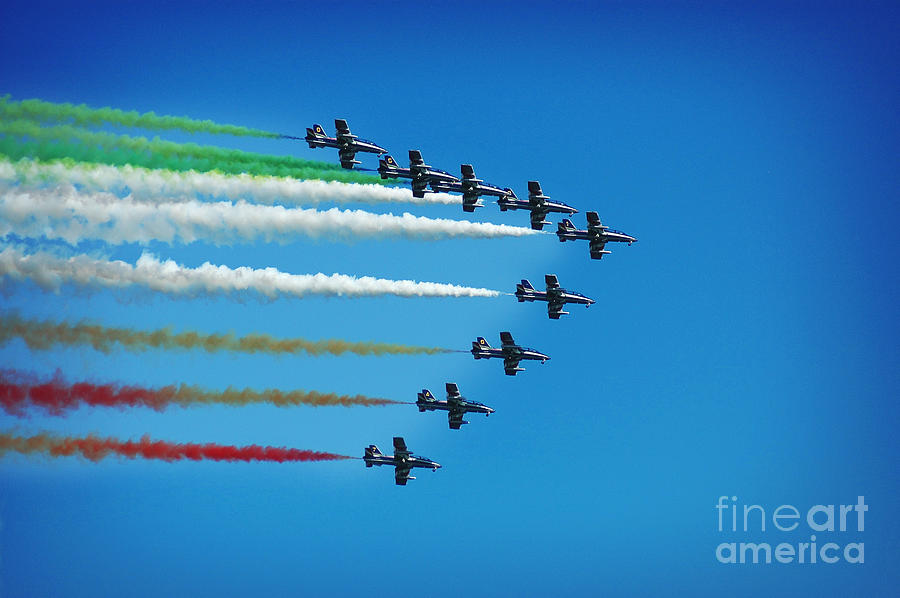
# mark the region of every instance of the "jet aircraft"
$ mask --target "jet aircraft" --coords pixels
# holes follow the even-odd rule
[[[562,310],[566,303],[583,304],[587,307],[596,302],[582,294],[568,291],[560,286],[556,275],[545,274],[546,292],[535,290],[528,280],[523,279],[520,284],[516,285],[516,296],[519,302],[547,301],[548,305],[548,316],[552,319],[558,319],[562,315],[566,315],[570,313]]]
[[[466,412],[484,413],[487,417],[495,410],[481,403],[470,401],[460,395],[457,383],[446,383],[447,400],[443,401],[437,400],[428,389],[423,389],[418,395],[416,403],[420,412],[439,410],[448,411],[449,429],[460,429],[461,425],[470,423],[463,418]]]
[[[475,208],[484,206],[478,201],[481,195],[494,196],[500,198],[515,197],[514,192],[508,188],[503,189],[476,178],[472,165],[464,164],[461,167],[462,180],[458,183],[446,182],[434,182],[431,186],[434,191],[463,193],[463,211],[468,212],[474,212]]]
[[[364,460],[367,467],[386,465],[395,466],[395,484],[400,485],[405,485],[409,479],[416,479],[409,475],[412,468],[430,468],[435,472],[441,465],[424,457],[412,455],[402,437],[393,437],[394,455],[383,455],[375,444],[369,445],[364,452]]]
[[[545,219],[546,215],[551,212],[563,213],[571,215],[579,211],[565,203],[549,201],[549,197],[545,196],[538,181],[528,181],[529,196],[527,200],[519,200],[514,193],[510,196],[500,198],[498,201],[501,211],[525,209],[531,211],[531,228],[535,230],[542,230],[544,224],[550,224]]]
[[[504,370],[507,375],[514,376],[518,372],[525,369],[518,367],[520,360],[539,360],[543,363],[551,358],[533,349],[516,345],[510,332],[500,332],[501,348],[492,348],[483,337],[479,337],[472,344],[471,352],[476,360],[481,359],[500,358],[504,359]]]
[[[560,243],[570,240],[589,239],[590,255],[592,259],[602,259],[602,255],[612,253],[604,249],[607,242],[624,242],[630,245],[638,240],[637,239],[620,231],[603,226],[597,212],[586,212],[588,226],[587,230],[577,230],[570,220],[566,219],[559,223],[557,233]]]
[[[461,182],[457,177],[445,171],[434,168],[425,163],[419,150],[409,150],[410,168],[399,167],[393,157],[389,155],[380,160],[378,171],[383,179],[392,178],[403,178],[410,179],[414,197],[420,198],[424,197],[428,186],[440,184],[452,184]]]
[[[315,123],[312,128],[307,128],[307,134],[305,138],[310,148],[330,147],[339,149],[339,155],[342,168],[351,169],[360,162],[354,159],[357,152],[364,152],[380,154],[386,154],[387,150],[370,141],[359,138],[351,133],[346,120],[340,119],[335,119],[336,137],[332,138],[326,135],[322,126]]]

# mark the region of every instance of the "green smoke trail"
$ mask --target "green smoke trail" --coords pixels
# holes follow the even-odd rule
[[[12,101],[9,95],[0,96],[0,118],[9,120],[26,119],[47,122],[71,123],[80,126],[95,126],[107,124],[158,130],[179,130],[191,133],[203,133],[272,138],[283,137],[277,133],[235,125],[218,124],[208,120],[199,120],[183,117],[157,115],[153,112],[139,113],[135,111],[125,111],[107,107],[96,109],[83,104],[75,105],[68,103],[53,103],[35,99]]]
[[[315,179],[357,183],[387,183],[378,177],[343,169],[338,165],[300,159],[289,156],[275,156],[189,143],[182,144],[161,140],[91,131],[67,125],[42,127],[29,120],[0,121],[0,152],[12,159],[31,158],[47,161],[68,158],[83,162],[138,166],[183,171],[194,170],[200,172],[216,171],[228,174],[244,173],[305,179]]]

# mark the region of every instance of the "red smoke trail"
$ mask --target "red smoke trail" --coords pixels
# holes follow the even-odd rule
[[[331,453],[280,447],[252,445],[246,446],[236,446],[212,444],[175,443],[163,441],[155,441],[146,436],[137,441],[121,441],[116,439],[91,436],[81,438],[69,437],[59,437],[43,434],[27,437],[0,433],[0,455],[10,452],[26,454],[43,453],[54,457],[80,455],[95,462],[114,454],[132,459],[136,458],[157,459],[171,462],[183,460],[241,461],[292,462],[354,459],[354,457]]]
[[[112,384],[99,385],[85,382],[67,385],[56,376],[51,382],[40,383],[19,372],[0,369],[0,405],[7,413],[23,416],[27,406],[37,406],[56,416],[82,405],[116,407],[150,407],[160,411],[171,405],[183,406],[218,404],[236,406],[266,403],[281,407],[302,405],[317,406],[380,406],[403,403],[387,399],[369,397],[361,395],[341,395],[302,390],[282,391],[275,389],[254,390],[229,388],[223,391],[214,391],[188,385],[168,386],[156,389]]]

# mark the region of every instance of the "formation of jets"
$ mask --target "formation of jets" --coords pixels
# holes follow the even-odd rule
[[[422,198],[430,192],[458,193],[462,195],[462,207],[465,212],[473,212],[484,205],[479,199],[483,196],[495,197],[501,211],[525,210],[530,212],[531,229],[542,230],[544,225],[549,224],[546,218],[549,213],[573,214],[578,213],[577,209],[563,202],[553,201],[544,194],[539,181],[528,181],[528,199],[520,199],[511,188],[494,185],[477,178],[472,164],[461,164],[459,177],[449,172],[432,167],[425,162],[419,150],[409,150],[409,167],[401,167],[385,148],[351,134],[347,121],[343,119],[335,119],[336,137],[328,137],[321,125],[315,124],[307,130],[306,140],[310,148],[328,147],[338,149],[341,166],[350,170],[361,162],[354,158],[359,151],[381,155],[377,171],[383,179],[409,179],[414,198]],[[579,239],[594,239],[594,236],[578,236],[584,234],[593,235],[591,216],[588,212],[589,231],[578,231],[567,218],[559,224],[558,234],[560,241]],[[635,238],[602,226],[606,241],[598,242],[592,241],[591,256],[597,259],[605,253],[602,246],[608,241],[636,242]],[[595,245],[600,248],[594,252]],[[596,224],[601,226],[597,217]]]
[[[352,169],[361,162],[355,159],[358,152],[379,154],[378,172],[382,179],[409,179],[413,197],[422,198],[428,193],[457,193],[462,195],[463,212],[472,212],[483,205],[482,196],[494,197],[501,211],[529,210],[531,228],[540,231],[548,223],[547,216],[551,213],[570,215],[578,213],[577,209],[565,203],[550,200],[537,180],[528,180],[528,199],[519,199],[512,189],[487,183],[476,177],[472,164],[461,164],[460,177],[427,164],[419,150],[409,150],[409,167],[401,167],[385,148],[351,134],[345,119],[335,119],[336,137],[328,137],[318,123],[307,129],[306,140],[310,148],[328,147],[338,149],[342,168]],[[603,225],[597,212],[589,210],[586,214],[587,228],[579,231],[567,217],[559,223],[556,234],[560,242],[585,240],[589,242],[590,257],[598,260],[611,252],[605,249],[608,242],[633,244],[637,238]],[[447,411],[449,429],[458,430],[469,422],[464,419],[465,413],[482,413],[489,416],[495,410],[481,403],[469,400],[461,395],[457,384],[448,381],[446,385],[446,400],[438,400],[427,388],[418,393],[416,404],[420,412]],[[525,278],[516,287],[515,296],[520,303],[539,301],[546,302],[548,317],[553,320],[570,313],[563,309],[568,304],[592,305],[595,301],[582,294],[562,288],[556,275],[548,273],[545,278],[546,291],[538,291]],[[525,369],[518,366],[522,360],[548,361],[551,357],[536,350],[516,344],[510,332],[500,332],[501,346],[494,349],[483,336],[473,341],[471,352],[476,360],[497,358],[503,360],[505,374],[512,377]],[[394,455],[383,455],[374,444],[365,448],[363,458],[367,467],[389,465],[395,468],[396,485],[406,485],[413,468],[429,468],[435,471],[442,466],[428,458],[412,455],[402,437],[393,437]]]

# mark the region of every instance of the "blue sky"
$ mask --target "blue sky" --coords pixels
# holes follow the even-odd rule
[[[465,349],[477,335],[498,343],[501,329],[553,357],[512,378],[499,365],[467,356],[290,358],[155,352],[100,354],[84,349],[31,352],[19,341],[0,347],[0,363],[40,374],[158,386],[183,382],[213,387],[303,388],[414,400],[417,391],[455,380],[465,395],[498,410],[453,433],[440,413],[419,414],[415,408],[202,408],[165,411],[83,409],[64,418],[2,416],[3,429],[289,446],[358,455],[369,442],[388,448],[393,435],[404,435],[411,449],[444,464],[401,489],[386,470],[365,469],[360,462],[280,464],[177,463],[5,457],[0,462],[0,592],[7,596],[186,595],[458,595],[665,595],[893,595],[897,584],[898,279],[897,275],[898,17],[895,5],[740,4],[464,4],[428,7],[399,3],[325,5],[204,3],[139,5],[12,3],[0,9],[0,94],[211,119],[292,134],[337,117],[400,157],[417,147],[431,165],[453,171],[470,162],[482,179],[525,193],[527,180],[539,179],[545,192],[639,238],[596,263],[584,244],[558,243],[552,236],[495,240],[307,242],[219,247],[206,244],[107,247],[87,242],[74,249],[134,261],[144,250],[187,265],[272,266],[291,273],[337,272],[455,283],[513,291],[516,281],[556,273],[564,285],[598,300],[559,321],[548,321],[542,306],[512,299],[182,299],[156,294],[40,290],[28,284],[4,284],[3,306],[25,316],[72,320],[87,318],[114,325],[426,344]],[[835,543],[866,542],[866,564],[723,565],[714,559],[717,544],[731,541],[808,542],[810,532],[717,533],[715,504],[721,494],[763,507],[868,502],[865,532],[832,534]],[[162,137],[335,162],[336,154],[294,142],[172,134]],[[407,207],[419,215],[525,225],[528,217],[488,206],[469,216],[450,206]],[[408,206],[383,205],[376,211],[400,213]]]

